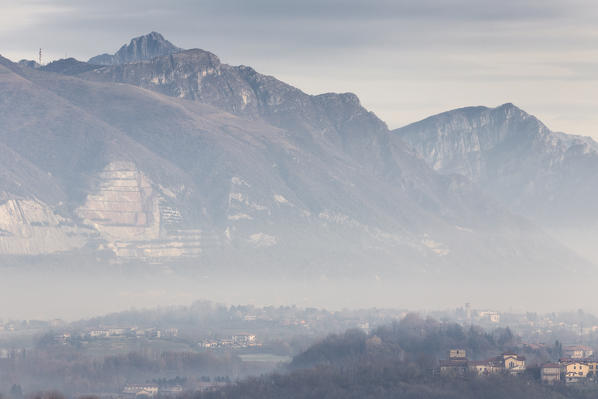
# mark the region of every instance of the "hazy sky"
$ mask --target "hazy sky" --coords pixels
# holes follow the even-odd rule
[[[394,128],[445,110],[468,105],[495,105],[512,102],[540,118],[552,129],[598,137],[598,1],[594,0],[415,0],[295,0],[51,0],[0,0],[0,54],[14,60],[33,57],[39,47],[43,47],[46,61],[69,56],[84,60],[103,52],[114,52],[133,37],[155,30],[180,47],[205,49],[214,52],[226,63],[251,65],[260,72],[273,75],[312,94],[330,91],[357,93],[363,104]]]

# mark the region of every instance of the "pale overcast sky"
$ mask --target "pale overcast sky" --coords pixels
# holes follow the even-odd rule
[[[363,104],[394,128],[449,109],[471,105],[495,106],[507,102],[512,102],[543,120],[551,129],[598,137],[598,0],[415,0],[296,0],[101,0],[0,0],[0,54],[13,60],[31,59],[41,46],[47,60],[62,58],[66,55],[83,60],[103,52],[114,52],[133,37],[156,30],[176,45],[185,48],[201,48],[216,53],[224,63],[250,65],[262,73],[273,75],[311,94],[333,91],[357,93]]]

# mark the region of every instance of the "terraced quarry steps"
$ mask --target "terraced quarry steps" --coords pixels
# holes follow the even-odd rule
[[[163,191],[159,188],[155,188],[153,182],[131,162],[120,161],[110,163],[97,176],[97,189],[88,195],[84,205],[77,210],[77,215],[84,219],[84,223],[97,230],[107,242],[107,247],[113,251],[117,257],[156,260],[167,258],[194,257],[202,253],[203,230],[188,228],[177,228],[183,219],[179,210],[165,204],[165,199],[175,194]]]

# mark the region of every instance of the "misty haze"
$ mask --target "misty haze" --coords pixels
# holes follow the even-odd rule
[[[595,398],[598,394],[598,247],[598,104],[597,5],[589,1],[507,1],[503,4],[470,1],[370,2],[239,0],[189,2],[0,1],[0,376],[0,399],[133,398],[497,398]]]

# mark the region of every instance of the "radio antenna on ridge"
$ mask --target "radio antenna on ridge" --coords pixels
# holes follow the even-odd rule
[[[42,50],[40,47],[39,52],[39,60],[38,62],[41,66],[42,64]]]

